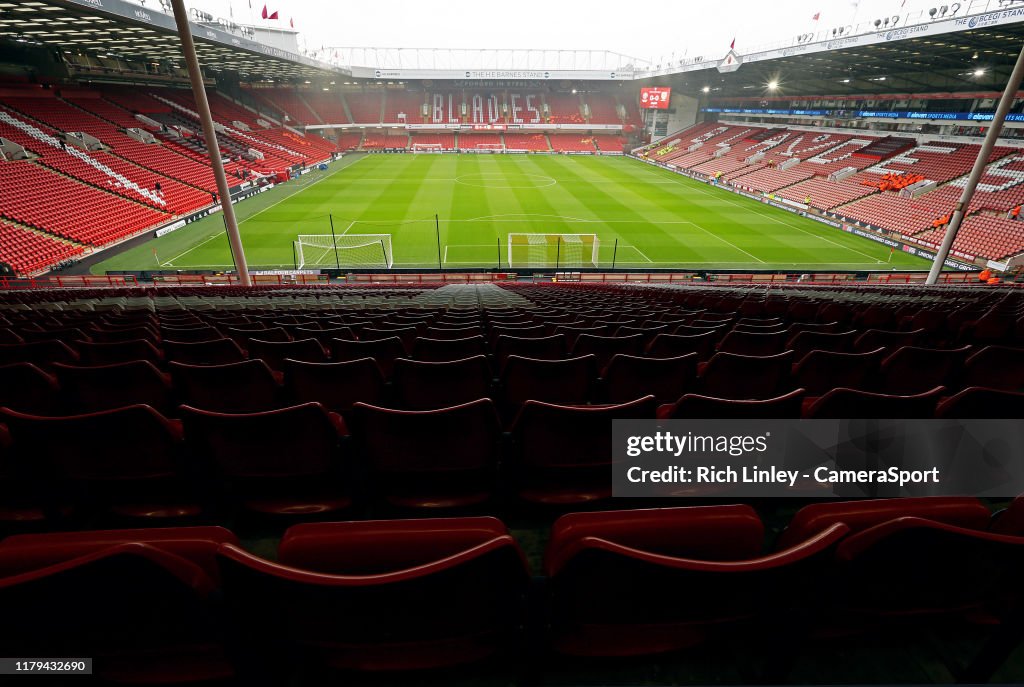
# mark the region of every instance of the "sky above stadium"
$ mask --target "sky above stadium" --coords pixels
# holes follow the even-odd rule
[[[446,0],[437,3],[420,0],[393,0],[386,2],[331,0],[192,0],[186,4],[241,23],[286,27],[292,19],[300,35],[300,46],[312,51],[324,47],[577,49],[610,50],[657,63],[686,56],[725,54],[734,37],[737,51],[791,38],[798,34],[923,10],[949,2],[945,0],[847,0],[838,1],[792,0],[729,0],[725,2],[682,0],[631,3],[618,0],[523,0],[498,4],[484,0]],[[277,21],[261,20],[264,5],[280,17]]]

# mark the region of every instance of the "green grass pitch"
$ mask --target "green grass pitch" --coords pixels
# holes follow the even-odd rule
[[[293,243],[299,234],[331,234],[331,217],[336,234],[390,234],[395,268],[437,268],[439,254],[434,216],[439,216],[440,259],[445,269],[508,267],[508,233],[593,234],[599,238],[599,268],[628,268],[658,268],[746,270],[856,270],[927,269],[927,262],[810,220],[625,157],[542,155],[348,155],[324,172],[314,172],[235,206],[250,268],[292,268]],[[219,213],[97,264],[92,271],[164,269],[229,269],[231,262],[229,247]],[[305,250],[307,261],[333,268],[333,251]],[[546,258],[551,263],[564,256],[562,246],[551,246]],[[517,248],[516,259],[527,254]],[[565,249],[571,262],[574,250]]]

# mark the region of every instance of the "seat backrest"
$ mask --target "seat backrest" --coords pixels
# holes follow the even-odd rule
[[[880,369],[879,389],[890,394],[910,394],[919,393],[939,385],[943,385],[953,388],[964,361],[972,349],[970,345],[955,349],[934,349],[909,346],[904,346],[892,353],[882,361]]]
[[[668,419],[714,419],[718,418],[749,419],[800,418],[805,389],[796,389],[788,393],[774,398],[754,400],[746,399],[742,400],[724,399],[695,394],[685,394],[673,404],[658,409],[659,418]]]
[[[791,336],[785,344],[786,349],[793,350],[797,360],[801,359],[809,352],[815,350],[841,352],[847,352],[852,348],[857,332],[853,330],[842,332],[830,332],[803,330]]]
[[[661,403],[674,401],[696,385],[696,375],[698,359],[696,352],[685,355],[669,358],[649,358],[619,354],[612,357],[603,374],[605,400],[614,403],[621,403],[648,395],[654,395],[657,401]]]
[[[919,394],[905,395],[895,395],[862,391],[840,387],[832,390],[817,399],[805,412],[805,418],[852,419],[891,418],[906,419],[924,419],[933,417],[939,399],[946,389],[942,386]]]
[[[181,410],[187,444],[191,453],[205,462],[216,465],[226,478],[260,479],[272,480],[287,477],[302,477],[331,474],[337,467],[341,423],[338,416],[328,412],[318,403],[306,403],[296,406],[261,412],[227,414],[183,406]]]
[[[221,646],[216,617],[209,598],[215,585],[200,567],[174,554],[143,543],[122,543],[42,568],[0,579],[0,597],[5,609],[5,621],[0,628],[0,643],[6,650],[25,656],[41,656],[51,652],[64,657],[88,656],[95,659],[94,669],[102,682],[148,684],[163,681],[170,675],[197,681],[215,680],[233,673]],[[78,609],[57,624],[52,620],[73,604]]]
[[[744,399],[762,399],[775,397],[782,392],[788,391],[791,365],[793,356],[791,351],[768,356],[752,356],[722,352],[716,353],[708,362],[700,374],[699,388],[702,394],[721,398]]]
[[[986,346],[970,355],[966,360],[961,375],[962,382],[967,386],[973,386],[1010,391],[1024,391],[1024,364],[1020,364],[1024,357],[1024,348],[1001,346]]]
[[[136,339],[113,342],[93,342],[77,341],[73,343],[80,355],[81,363],[88,365],[106,365],[136,360],[145,360],[156,363],[162,362],[163,354],[150,341],[143,339]]]
[[[342,575],[374,575],[417,567],[448,557],[508,534],[506,526],[494,516],[429,518],[321,523],[303,523],[289,527],[282,538],[277,558],[283,564],[312,571]]]
[[[234,340],[222,337],[203,341],[180,341],[165,339],[162,344],[167,360],[181,363],[199,365],[214,365],[241,362],[246,358],[244,352]]]
[[[496,465],[500,425],[493,403],[486,398],[451,407],[422,411],[393,410],[360,403],[354,406],[350,415],[351,429],[371,469],[385,473],[426,474],[430,473],[449,474],[457,470],[480,470]]]
[[[407,350],[401,339],[397,337],[390,337],[385,339],[351,341],[339,339],[332,339],[330,343],[332,359],[336,361],[356,360],[368,357],[375,359],[386,379],[391,377],[394,359],[407,357]]]
[[[522,599],[530,579],[522,553],[512,537],[503,534],[478,545],[416,567],[389,570],[380,574],[338,575],[309,571],[263,560],[231,545],[223,545],[218,554],[226,599],[240,631],[240,639],[257,657],[285,650],[298,654],[305,665],[323,662],[336,669],[383,670],[435,668],[478,660],[515,644],[522,611]],[[429,533],[412,531],[420,539],[429,538]]]
[[[215,340],[224,337],[219,330],[211,326],[183,327],[165,326],[161,327],[162,339],[178,342],[199,342]]]
[[[645,341],[641,333],[623,337],[588,334],[581,334],[576,340],[571,349],[571,356],[592,355],[596,357],[599,369],[603,369],[614,355],[621,354],[639,356],[643,355]]]
[[[413,343],[411,353],[412,358],[416,360],[441,362],[459,360],[473,356],[486,354],[487,350],[483,336],[478,334],[473,336],[461,338],[434,339],[420,336]]]
[[[917,517],[901,517],[848,536],[836,550],[837,563],[829,593],[820,598],[825,607],[833,605],[852,610],[860,617],[875,615],[879,617],[962,615],[971,609],[1000,608],[1019,597],[1021,579],[1024,574],[1024,538],[981,531]]]
[[[875,329],[866,329],[855,339],[853,350],[860,352],[874,350],[880,347],[886,347],[893,350],[903,346],[911,346],[924,333],[923,329],[904,331],[895,331]]]
[[[810,396],[819,396],[835,388],[841,387],[866,390],[870,390],[877,382],[877,373],[885,352],[885,348],[879,348],[874,351],[854,353],[814,350],[809,351],[793,368],[791,381],[794,385],[805,389]]]
[[[287,398],[293,403],[319,402],[326,408],[336,412],[345,413],[357,402],[380,404],[385,391],[384,377],[376,363],[371,357],[357,360],[328,363],[315,363],[291,360],[284,360],[284,384]]]
[[[647,348],[646,353],[647,357],[674,357],[696,352],[699,360],[707,360],[713,354],[718,335],[714,332],[704,332],[697,334],[669,334],[661,333],[655,336]]]
[[[568,468],[612,464],[612,419],[654,419],[657,404],[651,395],[627,403],[598,406],[567,406],[529,400],[523,404],[510,429],[518,448],[517,452],[523,464],[548,468]]]
[[[394,364],[392,387],[395,401],[402,409],[421,410],[443,408],[490,397],[491,370],[484,355],[477,355],[468,358],[446,362],[425,362],[398,358]]]
[[[790,547],[839,523],[847,525],[852,532],[857,532],[900,517],[917,517],[974,529],[987,529],[991,512],[978,499],[971,497],[908,497],[910,498],[868,499],[811,504],[799,509],[780,536],[775,548]]]
[[[44,477],[88,482],[168,479],[178,474],[181,430],[177,423],[169,420],[149,406],[133,405],[116,409],[63,417],[34,416],[0,408],[0,421],[7,424],[14,443],[14,455],[21,461],[29,460],[32,471]]]
[[[7,407],[27,413],[48,414],[55,414],[61,405],[60,387],[55,376],[44,371],[33,363],[12,363],[0,366],[0,407]]]
[[[564,336],[557,334],[532,338],[506,335],[502,334],[495,339],[494,344],[495,358],[499,367],[503,366],[508,357],[512,355],[536,359],[559,360],[567,357],[567,349]]]
[[[218,576],[213,554],[221,543],[239,544],[239,539],[230,531],[220,526],[193,526],[116,530],[89,530],[78,532],[66,532],[11,535],[0,542],[0,578],[43,568],[122,544],[142,543],[183,558],[200,567],[214,580]]]
[[[280,386],[271,369],[261,360],[248,360],[220,365],[191,365],[175,362],[169,363],[168,367],[177,392],[184,403],[203,409],[222,412],[253,412],[277,408],[280,392]]]
[[[596,536],[584,537],[562,551],[557,559],[545,562],[551,584],[551,640],[557,651],[586,655],[637,655],[669,651],[691,646],[719,633],[731,625],[774,620],[787,608],[803,606],[814,599],[814,580],[821,579],[830,564],[838,543],[848,532],[842,524],[790,549],[761,557],[719,561],[661,554]],[[674,589],[693,589],[701,592],[683,598],[670,592]],[[618,593],[602,599],[601,589],[618,588]],[[586,627],[601,627],[601,633],[586,633]],[[663,629],[656,634],[643,631],[652,626]]]
[[[78,353],[62,341],[51,339],[22,343],[0,344],[0,365],[22,362],[29,362],[35,364],[42,369],[46,369],[55,362],[74,363],[79,359]]]
[[[91,412],[138,404],[148,405],[163,413],[168,413],[174,409],[170,377],[160,371],[148,360],[135,360],[127,362],[97,366],[74,366],[59,364],[53,366],[64,394],[64,400],[68,408],[76,412]]]
[[[787,338],[785,331],[775,331],[766,333],[752,332],[733,329],[724,335],[718,345],[718,352],[728,352],[752,356],[762,356],[773,355],[781,352]]]
[[[281,342],[265,341],[254,338],[248,341],[248,353],[250,359],[262,359],[271,369],[279,371],[283,369],[285,359],[301,360],[307,362],[325,362],[327,358],[325,351],[317,339],[313,338]]]
[[[501,374],[502,396],[505,403],[511,407],[517,407],[528,399],[556,403],[585,403],[589,396],[591,383],[596,376],[596,358],[590,355],[560,360],[542,360],[510,355],[505,361]]]
[[[935,416],[939,418],[976,419],[1019,419],[1024,417],[1024,393],[977,387],[969,387],[941,401],[937,406]]]
[[[572,513],[559,517],[553,526],[545,554],[546,572],[560,568],[569,549],[585,538],[596,537],[629,547],[669,556],[720,561],[751,559],[760,555],[764,546],[764,525],[754,509],[748,505],[721,505]]]

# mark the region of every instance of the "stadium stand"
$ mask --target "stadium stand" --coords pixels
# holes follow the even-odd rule
[[[550,151],[551,148],[547,138],[544,134],[515,134],[505,133],[504,138],[506,149],[511,150],[534,151]]]
[[[586,152],[591,153],[595,151],[595,147],[592,136],[582,136],[578,134],[549,134],[548,137],[552,149],[556,152]]]
[[[383,98],[383,92],[376,90],[362,91],[348,91],[343,94],[344,100],[347,104],[353,122],[359,124],[379,124],[382,120]]]

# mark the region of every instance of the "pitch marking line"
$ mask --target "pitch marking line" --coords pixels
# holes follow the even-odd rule
[[[746,208],[741,203],[726,197],[719,198],[731,204],[744,208],[755,214],[759,215],[782,225],[826,242],[848,251],[853,252],[868,258],[875,264],[883,264],[883,261],[856,249],[845,246],[823,236],[817,235],[778,219],[772,216],[751,208]],[[713,193],[698,186],[694,186],[696,190],[716,198]],[[677,183],[689,188],[689,185],[679,180],[673,180]],[[832,263],[835,264],[845,264],[843,263]]]
[[[704,228],[698,223],[690,221],[688,223],[707,234],[732,247],[742,253],[752,258],[760,264],[765,264],[767,263],[751,253],[741,248],[734,243]]]
[[[323,176],[315,181],[306,185],[296,185],[296,190],[270,205],[238,222],[239,228],[247,222],[276,206],[290,199],[295,195],[310,188],[324,180],[332,177],[336,174],[357,164],[368,158],[364,156],[352,163]],[[190,248],[161,265],[162,266],[172,266],[175,261],[220,235],[226,234],[226,230],[222,230],[202,242]]]

